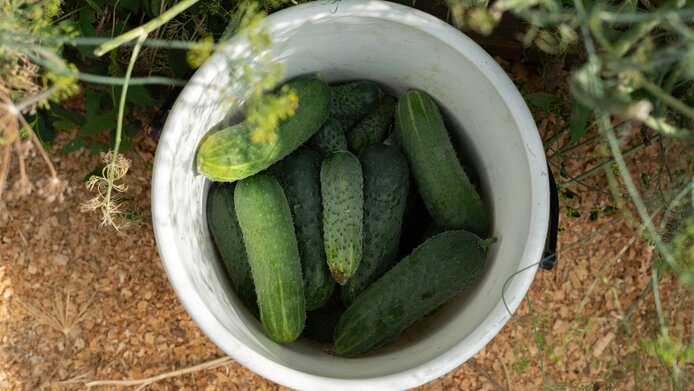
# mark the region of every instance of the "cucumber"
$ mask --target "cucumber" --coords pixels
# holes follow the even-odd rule
[[[324,307],[308,313],[305,327],[302,333],[302,336],[312,339],[318,342],[327,343],[333,342],[334,330],[340,318],[346,309],[342,304]]]
[[[301,261],[307,310],[313,310],[324,305],[331,295],[334,289],[335,282],[330,273],[327,266],[323,241],[322,224],[322,204],[320,190],[320,174],[322,158],[317,152],[308,147],[302,146],[277,164],[277,177],[283,189],[291,210]]]
[[[256,143],[251,142],[250,136],[255,128],[246,121],[209,134],[203,138],[197,150],[196,161],[198,171],[210,180],[229,182],[242,179],[258,173],[283,158],[309,139],[321,126],[327,118],[330,101],[328,86],[319,75],[303,75],[288,82],[288,86],[296,91],[299,99],[299,104],[293,116],[280,122],[276,131],[276,136],[273,141]]]
[[[293,341],[298,337],[304,326],[306,309],[300,258],[289,205],[280,184],[273,176],[263,173],[244,179],[238,183],[235,193],[235,209],[242,232],[255,285],[261,321],[269,337],[274,341],[279,343]]]
[[[363,180],[361,167],[358,159],[348,151],[340,151],[328,157],[323,162],[320,175],[323,206],[323,220],[324,244],[329,268],[336,281],[342,286],[355,273],[362,256],[363,208]]]
[[[395,120],[398,134],[423,200],[432,217],[442,229],[465,229],[481,235],[488,234],[488,218],[485,208],[479,195],[474,188],[457,158],[438,107],[431,97],[419,90],[410,90],[401,96],[396,107]]]
[[[232,282],[238,296],[243,303],[254,315],[258,316],[258,309],[255,290],[250,266],[234,206],[234,184],[213,183],[208,194],[206,208],[207,223],[216,247],[221,257],[228,275]]]
[[[349,128],[355,124],[361,117],[372,109],[383,97],[383,93],[378,84],[372,81],[364,80],[330,86],[330,116],[336,119],[346,127]]]
[[[485,261],[485,243],[473,233],[460,230],[446,232],[433,237],[418,247],[360,295],[342,316],[335,330],[335,350],[339,355],[350,357],[365,353],[383,345],[397,337],[410,325],[464,290],[482,271]]]
[[[335,152],[348,150],[348,146],[343,125],[338,121],[333,118],[329,117],[320,129],[311,139],[311,145],[324,156],[328,156]]]
[[[400,237],[404,213],[409,187],[409,171],[406,159],[398,147],[375,144],[366,148],[359,157],[362,166],[364,185],[364,224],[362,246],[362,259],[356,272],[342,288],[342,299],[346,306],[350,305],[359,294],[380,277],[391,267],[396,259]]]
[[[397,100],[391,96],[385,96],[378,104],[373,111],[366,114],[348,134],[347,139],[350,150],[355,154],[359,154],[369,145],[382,142],[386,136],[390,125],[393,119],[393,114]]]

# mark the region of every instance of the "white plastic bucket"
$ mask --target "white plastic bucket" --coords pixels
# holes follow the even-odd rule
[[[502,302],[502,288],[511,275],[538,262],[542,256],[549,219],[549,193],[547,168],[542,143],[526,104],[511,81],[491,57],[465,35],[432,16],[407,7],[381,1],[343,2],[312,2],[275,13],[263,20],[273,38],[272,52],[285,66],[287,79],[302,73],[319,72],[329,81],[368,79],[380,82],[390,93],[399,94],[411,87],[424,90],[437,99],[455,133],[453,139],[462,146],[480,174],[481,188],[491,212],[493,235],[500,239],[489,251],[487,269],[477,283],[395,343],[362,358],[347,359],[322,353],[320,346],[305,340],[279,346],[266,337],[259,322],[245,309],[234,294],[209,235],[204,212],[208,182],[194,171],[194,151],[201,137],[231,109],[217,87],[230,85],[228,58],[236,59],[249,55],[244,40],[232,40],[225,53],[214,54],[195,75],[179,97],[168,118],[155,157],[152,197],[154,227],[160,255],[172,284],[185,308],[211,340],[237,361],[263,377],[295,389],[402,389],[420,385],[453,370],[483,348],[500,330],[511,316]],[[509,280],[504,295],[511,312],[519,306],[535,275],[535,266]]]

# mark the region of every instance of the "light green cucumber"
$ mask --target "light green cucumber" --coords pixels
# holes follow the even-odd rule
[[[343,302],[348,306],[369,286],[386,272],[393,264],[396,259],[409,187],[409,171],[406,159],[398,147],[375,144],[366,148],[359,156],[362,168],[364,185],[364,225],[362,245],[362,257],[358,268],[356,272],[341,289]]]
[[[399,98],[395,114],[397,132],[422,198],[432,217],[441,229],[465,229],[481,235],[488,234],[488,219],[486,210],[479,195],[471,183],[457,157],[437,105],[430,96],[420,90],[409,90]]]
[[[347,135],[347,139],[350,151],[358,155],[369,145],[382,142],[386,137],[389,128],[393,120],[393,114],[397,100],[391,96],[385,96],[378,104],[373,111],[366,114]]]
[[[258,312],[254,282],[243,239],[242,233],[237,220],[234,204],[234,184],[213,183],[208,194],[206,208],[207,223],[214,242],[238,296],[247,308],[257,316]]]
[[[328,269],[323,242],[322,221],[322,205],[320,187],[320,176],[322,157],[315,151],[308,147],[302,146],[277,164],[276,176],[282,186],[291,210],[301,261],[307,310],[311,311],[324,305],[334,290],[335,282]]]
[[[329,117],[317,133],[310,140],[312,146],[324,156],[328,156],[335,152],[348,150],[347,137],[346,139],[344,127],[340,122],[331,117]]]
[[[358,159],[348,151],[340,151],[326,158],[322,164],[321,173],[321,187],[323,206],[323,220],[324,242],[328,266],[335,280],[342,286],[354,274],[359,265],[362,255],[363,211],[363,180],[361,167]]]
[[[330,116],[336,119],[347,128],[351,128],[362,116],[374,108],[377,103],[381,100],[383,93],[379,85],[372,81],[364,80],[330,86]]]
[[[269,337],[274,341],[280,343],[293,341],[299,336],[304,326],[306,309],[300,258],[290,210],[286,197],[278,181],[271,175],[264,173],[244,179],[238,183],[235,193],[235,207],[240,227],[242,231],[255,286],[261,321]]]
[[[196,161],[198,171],[210,180],[229,182],[245,178],[264,170],[290,153],[310,138],[321,126],[327,118],[330,103],[329,90],[324,80],[319,75],[305,75],[296,78],[287,83],[290,89],[296,90],[299,103],[294,115],[279,123],[274,140],[266,142],[251,142],[251,135],[255,128],[246,121],[208,134],[201,142],[197,150]]]
[[[397,264],[359,296],[341,317],[335,330],[335,350],[339,355],[351,357],[366,353],[391,341],[398,336],[413,323],[463,291],[481,272],[485,263],[485,243],[472,233],[460,230],[447,232],[434,236],[418,247],[408,256]]]

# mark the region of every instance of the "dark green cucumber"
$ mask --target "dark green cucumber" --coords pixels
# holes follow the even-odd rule
[[[391,96],[385,96],[378,104],[373,111],[366,114],[348,134],[347,137],[349,148],[352,152],[358,155],[369,145],[382,142],[386,137],[389,127],[393,120],[393,114],[397,100]]]
[[[327,266],[323,241],[322,222],[322,205],[320,189],[320,174],[322,158],[317,152],[308,147],[302,146],[277,164],[277,178],[282,186],[291,210],[301,260],[307,311],[317,309],[326,303],[333,291],[335,282],[330,273]]]
[[[255,289],[251,270],[246,251],[241,230],[238,223],[234,206],[234,184],[213,183],[208,194],[206,208],[207,223],[216,247],[222,259],[224,265],[238,296],[245,306],[257,316],[258,312]]]
[[[312,339],[318,342],[327,343],[333,342],[334,330],[340,318],[346,309],[342,304],[325,307],[312,311],[307,314],[306,324],[302,334],[302,336]]]
[[[395,117],[397,132],[422,198],[436,223],[443,229],[465,229],[484,236],[488,230],[488,219],[486,210],[479,195],[474,188],[458,160],[438,107],[431,97],[419,90],[409,90],[398,100]]]
[[[383,93],[378,84],[367,80],[366,80],[330,86],[330,116],[336,119],[345,126],[349,128],[355,124],[361,117],[372,109],[381,100]]]
[[[254,127],[246,122],[240,123],[209,134],[202,140],[197,152],[196,161],[198,171],[210,180],[229,182],[245,178],[264,170],[290,153],[310,138],[321,126],[327,118],[330,102],[328,86],[321,77],[314,75],[303,75],[288,82],[288,86],[297,92],[299,103],[294,115],[279,123],[274,140],[267,142],[251,142],[251,137]]]
[[[364,184],[364,227],[362,245],[362,257],[357,271],[342,288],[342,300],[348,307],[359,294],[385,273],[393,264],[396,259],[400,237],[404,213],[409,187],[409,171],[406,159],[398,147],[375,144],[366,148],[359,157],[362,168]]]
[[[293,341],[299,336],[304,326],[306,310],[300,258],[290,210],[286,197],[278,181],[271,175],[263,173],[244,179],[238,183],[235,193],[235,206],[238,219],[242,232],[255,285],[261,321],[269,337],[277,343]]]
[[[328,156],[335,152],[348,150],[347,137],[346,139],[344,126],[338,121],[333,118],[329,117],[320,129],[311,139],[311,145],[324,156]]]
[[[401,261],[359,296],[342,316],[335,329],[335,350],[339,355],[350,357],[365,353],[383,345],[397,337],[410,325],[464,290],[481,272],[485,263],[485,244],[478,236],[465,231],[450,231],[432,237],[416,249],[407,257]]]
[[[323,218],[324,244],[329,268],[336,281],[342,286],[354,274],[359,265],[362,255],[363,211],[363,180],[361,167],[358,159],[348,151],[340,151],[330,156],[324,160],[321,170],[321,187],[323,206]]]

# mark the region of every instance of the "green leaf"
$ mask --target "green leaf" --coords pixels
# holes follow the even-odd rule
[[[86,116],[87,120],[94,118],[97,114],[99,110],[102,97],[103,93],[90,89],[86,89]]]
[[[89,136],[113,130],[116,126],[116,112],[113,110],[106,112],[102,113],[94,117],[85,123],[80,130],[80,134],[85,136]]]
[[[109,146],[110,145],[98,143],[93,143],[89,145],[91,155],[97,155],[108,150]]]
[[[78,136],[74,138],[69,142],[60,148],[60,153],[67,154],[76,151],[81,148],[85,146],[84,140],[80,137]]]
[[[183,78],[190,69],[187,62],[186,50],[176,49],[169,49],[168,54],[168,61],[171,68],[177,78]]]
[[[103,3],[101,4],[97,4],[97,1],[93,0],[85,0],[86,3],[95,11],[101,16],[105,16],[106,15],[103,9]]]
[[[138,13],[140,9],[141,1],[139,0],[118,0],[116,4],[118,8],[124,9],[129,11],[133,13]]]
[[[145,86],[137,85],[132,85],[128,87],[127,92],[126,101],[139,106],[153,106],[157,104],[157,102],[151,95],[149,91]],[[121,95],[122,87],[115,87],[115,94],[118,98]]]
[[[136,120],[129,123],[125,130],[125,134],[130,137],[133,137],[139,133],[142,127],[142,124],[140,120]]]
[[[534,92],[526,95],[525,98],[526,101],[529,105],[537,107],[546,112],[553,106],[561,103],[561,99],[551,94],[544,92]]]
[[[87,173],[83,179],[84,182],[86,182],[93,176],[99,176],[99,177],[103,175],[103,168],[106,166],[102,164],[99,164],[96,168],[91,171],[92,172]]]
[[[87,7],[83,7],[80,12],[78,21],[79,31],[81,32],[81,36],[86,37],[94,37],[98,35],[94,29],[93,24],[95,21],[95,13],[92,9]],[[86,57],[92,58],[96,58],[93,52],[97,45],[77,45],[76,47],[80,53]]]
[[[160,9],[162,1],[163,0],[147,0],[144,7],[146,14],[151,18],[157,17],[160,13]]]
[[[58,104],[52,104],[50,109],[50,113],[52,118],[60,119],[64,119],[78,126],[84,125],[86,121],[83,116],[65,108]]]
[[[573,99],[571,113],[569,119],[569,126],[571,138],[572,141],[575,141],[581,138],[585,134],[588,129],[588,122],[592,112],[590,109],[582,105]]]

